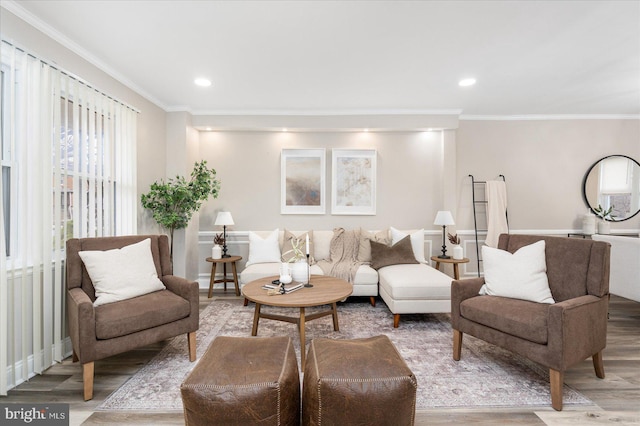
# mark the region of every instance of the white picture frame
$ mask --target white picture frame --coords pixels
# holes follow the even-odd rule
[[[326,152],[324,148],[318,149],[283,149],[281,153],[281,214],[324,214],[326,210]]]
[[[377,151],[373,149],[332,149],[332,201],[331,214],[336,215],[376,215],[376,186],[377,164]]]

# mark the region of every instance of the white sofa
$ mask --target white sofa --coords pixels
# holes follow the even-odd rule
[[[640,301],[640,239],[632,236],[619,236],[594,234],[591,239],[607,242],[611,244],[610,264],[610,293],[636,301]]]
[[[376,296],[380,295],[394,316],[394,327],[398,327],[401,314],[451,312],[450,291],[452,278],[428,265],[426,261],[418,264],[405,264],[385,266],[377,271],[367,264],[360,265],[353,282],[353,291],[352,296],[369,296],[371,305],[375,306]],[[267,262],[265,263],[251,263],[240,273],[239,280],[241,286],[254,280],[265,277],[279,275],[280,262]],[[333,231],[313,230],[313,253],[316,261],[330,258],[330,245],[333,235]],[[311,265],[311,274],[323,275],[322,269],[317,265]],[[279,244],[281,251],[284,243],[284,231],[279,231]],[[272,232],[255,232],[260,238],[266,238]],[[297,236],[303,232],[291,231]]]

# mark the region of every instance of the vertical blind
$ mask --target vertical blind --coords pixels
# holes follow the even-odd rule
[[[2,40],[1,51],[2,79],[1,105],[2,171],[0,181],[0,302],[0,395],[67,356],[64,261],[66,240],[73,237],[87,237],[136,234],[136,111],[108,96],[68,73]]]

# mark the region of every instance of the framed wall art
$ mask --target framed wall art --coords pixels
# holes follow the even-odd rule
[[[333,149],[332,154],[332,215],[376,215],[376,167],[377,151],[372,149]]]
[[[325,149],[283,149],[281,156],[281,214],[324,214],[326,210],[325,196],[326,180],[326,158]]]

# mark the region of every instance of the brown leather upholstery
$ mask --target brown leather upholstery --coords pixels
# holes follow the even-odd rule
[[[66,263],[67,309],[70,338],[73,346],[74,360],[79,360],[83,366],[84,388],[84,400],[92,399],[93,393],[93,371],[94,361],[185,333],[188,334],[189,356],[191,360],[195,361],[195,332],[198,328],[199,320],[199,305],[198,284],[173,275],[167,235],[142,235],[114,237],[73,239],[67,241]],[[166,289],[130,299],[94,307],[95,289],[78,252],[88,250],[108,250],[122,247],[139,242],[147,238],[151,238],[151,249],[158,276],[165,285]]]
[[[484,283],[484,278],[478,278],[453,281],[451,292],[451,320],[454,333],[454,359],[460,359],[462,335],[466,333],[524,356],[550,369],[552,405],[556,410],[562,410],[562,386],[564,370],[592,356],[597,376],[603,378],[602,351],[606,345],[606,338],[609,283],[609,244],[591,240],[525,235],[510,235],[502,234],[499,240],[498,248],[512,252],[540,240],[545,240],[545,253],[549,286],[556,303],[551,305],[494,296],[480,296],[478,292]]]
[[[349,424],[370,425],[414,425],[415,413],[417,382],[412,372],[387,336],[382,335],[364,339],[338,340],[321,338],[312,340],[306,359],[303,384],[303,425],[345,425]]]
[[[290,337],[271,337],[267,338],[218,336],[212,343],[193,370],[181,384],[181,393],[184,409],[185,421],[187,425],[224,425],[231,424],[262,425],[298,425],[300,421],[300,381],[296,356]]]

